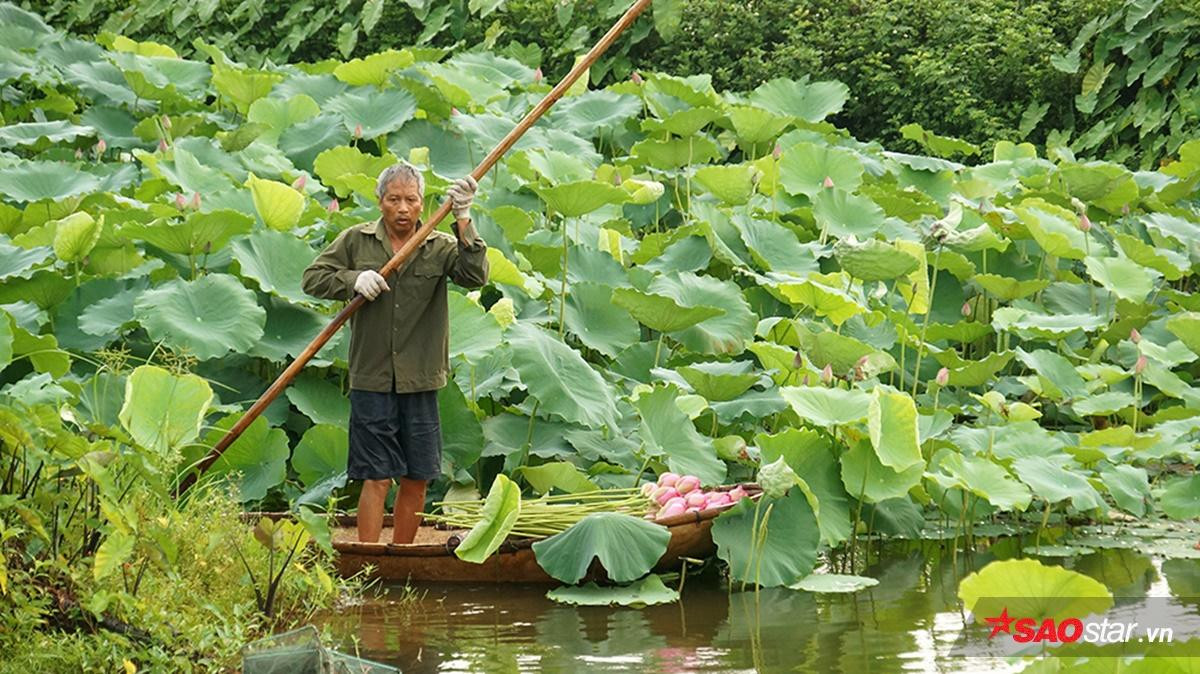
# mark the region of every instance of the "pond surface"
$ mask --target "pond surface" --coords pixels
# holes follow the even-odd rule
[[[754,671],[883,672],[901,671],[988,672],[1019,671],[1023,667],[1000,658],[966,658],[950,653],[966,618],[956,597],[959,579],[993,560],[1015,557],[1027,541],[1009,538],[975,554],[955,553],[934,541],[894,543],[875,551],[863,575],[878,579],[878,585],[853,594],[815,594],[785,589],[730,592],[714,567],[687,577],[680,603],[637,608],[567,606],[548,600],[545,586],[422,585],[423,599],[403,603],[404,586],[389,586],[385,595],[326,617],[323,622],[340,638],[339,650],[401,667],[404,672],[742,672]],[[1134,549],[1109,549],[1056,562],[1102,581],[1118,597],[1176,597],[1189,614],[1197,614],[1196,596],[1200,594],[1200,560],[1154,558]],[[678,576],[668,578],[668,585],[678,585]]]

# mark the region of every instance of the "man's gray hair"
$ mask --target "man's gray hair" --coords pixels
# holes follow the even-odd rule
[[[383,170],[378,176],[376,192],[378,199],[382,200],[387,188],[394,180],[416,181],[420,196],[424,198],[425,184],[422,172],[413,165],[406,161],[402,161]]]

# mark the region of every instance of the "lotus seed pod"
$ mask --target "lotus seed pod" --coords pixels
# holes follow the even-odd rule
[[[945,387],[949,381],[949,370],[945,366],[939,369],[935,378],[935,383],[940,387]]]

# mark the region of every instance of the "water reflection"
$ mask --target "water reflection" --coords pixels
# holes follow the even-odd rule
[[[545,586],[425,586],[426,597],[406,611],[384,600],[326,617],[325,622],[343,641],[340,648],[414,672],[650,672],[807,671],[880,672],[901,671],[991,672],[1018,671],[1021,665],[947,656],[966,619],[956,599],[959,579],[992,561],[1017,556],[1022,542],[1002,542],[975,554],[956,553],[934,541],[892,544],[874,558],[864,574],[879,579],[879,585],[852,595],[816,595],[782,588],[730,593],[713,570],[688,580],[681,603],[640,609],[561,606],[545,598]],[[1131,597],[1176,595],[1193,611],[1200,591],[1200,560],[1156,560],[1129,549],[1107,549],[1064,563],[1107,584],[1115,594]]]

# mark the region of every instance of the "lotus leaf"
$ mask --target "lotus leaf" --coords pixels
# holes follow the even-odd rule
[[[760,380],[760,375],[753,372],[752,362],[746,361],[737,361],[731,363],[709,362],[696,363],[678,368],[678,372],[697,393],[709,401],[724,401],[731,400],[743,394]]]
[[[893,279],[910,274],[920,266],[919,260],[887,243],[874,239],[870,239],[860,243],[853,239],[839,241],[835,246],[834,251],[841,268],[855,278],[865,281],[881,281]]]
[[[618,513],[592,513],[561,533],[533,544],[533,548],[538,564],[551,576],[565,583],[574,584],[584,577],[594,558],[598,559],[612,581],[626,583],[637,579],[649,572],[666,551],[671,535],[666,528],[640,518]]]
[[[615,404],[608,387],[600,376],[578,353],[541,329],[519,321],[508,329],[507,337],[513,353],[513,364],[521,373],[521,380],[527,387],[530,395],[539,402],[541,411],[592,427],[608,426],[615,429],[617,425]]]
[[[873,578],[852,575],[820,573],[808,575],[798,582],[787,586],[792,589],[816,593],[852,593],[878,585],[879,581]]]
[[[247,184],[251,191],[255,208],[262,222],[272,229],[286,232],[296,225],[305,206],[305,197],[290,186],[279,182],[261,179],[251,174]]]
[[[868,429],[871,442],[881,463],[899,472],[924,463],[918,441],[916,404],[908,394],[896,392],[886,392],[880,388],[875,388],[868,407]]]
[[[323,424],[316,424],[308,429],[294,449],[292,456],[292,464],[302,483],[310,488],[318,482],[346,470],[348,451],[348,437],[346,427]]]
[[[225,450],[204,475],[203,480],[229,480],[237,485],[242,503],[264,499],[270,489],[282,483],[286,477],[286,466],[289,453],[287,435],[283,429],[270,427],[266,418],[260,416],[252,422],[238,438]],[[215,445],[240,418],[240,413],[221,419],[204,438],[206,445]]]
[[[176,376],[157,366],[144,365],[135,369],[126,381],[125,401],[118,415],[121,424],[134,440],[147,449],[162,455],[189,442],[198,436],[201,424],[213,398],[212,390],[206,381],[195,375]]]
[[[539,493],[548,493],[555,488],[567,493],[578,493],[598,490],[600,488],[574,465],[564,461],[556,461],[534,466],[525,466],[520,469],[520,473],[534,490]]]
[[[1031,500],[1031,493],[1025,485],[1015,479],[1000,465],[984,457],[964,455],[948,450],[942,450],[932,462],[939,472],[933,473],[929,476],[944,488],[956,488],[971,492],[1001,511],[1025,511]]]
[[[738,286],[730,281],[685,272],[676,274],[656,276],[647,288],[647,293],[669,297],[683,307],[716,307],[724,312],[673,333],[678,341],[694,351],[706,354],[728,354],[735,355],[744,351],[744,342],[753,336],[756,321],[753,313]]]
[[[591,582],[581,586],[566,586],[547,592],[546,597],[559,603],[581,606],[610,606],[614,605],[640,607],[674,602],[679,600],[679,592],[665,586],[660,576],[651,574],[636,582],[625,586],[599,586]]]
[[[71,197],[95,191],[100,188],[100,180],[89,172],[77,170],[67,164],[55,162],[29,161],[0,168],[0,192],[6,199],[21,202],[34,202],[44,200],[60,201]]]
[[[881,463],[870,442],[865,439],[853,443],[848,451],[841,456],[841,473],[842,481],[847,493],[867,502],[876,503],[905,496],[911,489],[919,484],[925,467],[924,460],[902,471],[897,471]]]
[[[472,528],[455,549],[456,556],[465,561],[481,564],[503,543],[512,529],[520,512],[521,500],[519,488],[502,474],[498,474],[490,488],[480,515],[480,521]]]
[[[300,303],[312,302],[312,298],[301,289],[301,277],[304,270],[318,254],[302,240],[282,232],[262,230],[235,241],[232,246],[234,258],[238,261],[242,275],[255,280],[262,291],[273,293],[289,301]]]
[[[1084,260],[1089,275],[1100,284],[1122,299],[1134,302],[1143,302],[1154,288],[1155,280],[1161,276],[1159,272],[1148,269],[1130,259],[1122,257],[1107,257],[1103,258],[1089,257]]]
[[[824,81],[808,82],[805,78],[798,82],[787,78],[779,78],[768,81],[756,88],[750,98],[752,103],[776,114],[784,116],[794,116],[811,123],[820,122],[830,115],[839,112],[849,98],[849,88],[840,82],[834,81]]]
[[[135,314],[152,339],[161,340],[173,348],[186,350],[201,360],[220,357],[231,350],[245,350],[253,346],[262,336],[266,313],[255,301],[253,293],[245,288],[233,277],[222,274],[211,274],[194,281],[173,281],[144,291],[135,303]]]
[[[641,420],[640,433],[648,451],[656,455],[665,455],[668,468],[672,471],[681,474],[690,474],[699,477],[703,485],[718,485],[724,483],[727,467],[717,456],[711,440],[697,432],[691,421],[676,404],[680,392],[672,385],[655,387],[651,392],[642,394],[634,403]]]
[[[539,195],[544,199],[551,210],[566,217],[576,217],[584,215],[609,204],[618,204],[627,200],[627,193],[619,187],[591,180],[584,180],[557,185],[538,190]]]
[[[576,282],[571,287],[566,302],[565,322],[568,330],[577,336],[584,345],[611,357],[640,340],[640,330],[638,324],[623,308],[612,301],[614,290],[609,286],[591,282]]]
[[[860,390],[816,387],[781,387],[779,392],[801,419],[826,428],[860,421],[868,416],[870,405],[870,397]]]
[[[1003,609],[1013,616],[1035,616],[1051,618],[1056,620],[1102,613],[1113,605],[1112,595],[1103,584],[1081,573],[1056,566],[1047,566],[1035,560],[1018,560],[992,561],[979,571],[969,575],[960,582],[958,595],[977,622],[984,623],[984,618],[998,616]]]
[[[757,171],[751,164],[739,164],[735,165],[706,166],[696,171],[695,178],[697,182],[725,203],[734,205],[745,204],[753,193],[757,175]]]
[[[124,236],[139,238],[167,252],[192,256],[219,251],[234,236],[249,233],[254,223],[253,217],[231,210],[221,209],[212,211],[191,213],[181,224],[173,224],[160,219],[150,223],[128,222],[119,229]]]
[[[307,375],[303,375],[296,379],[292,386],[286,389],[286,396],[292,404],[316,424],[327,425],[344,428],[348,426],[350,415],[348,400],[340,388],[323,379]]]
[[[1056,503],[1069,499],[1077,511],[1103,507],[1103,500],[1089,481],[1076,470],[1070,470],[1061,463],[1045,457],[1035,456],[1028,456],[1016,459],[1013,463],[1013,468],[1019,478],[1031,488],[1036,496],[1050,503]]]
[[[803,491],[795,488],[781,499],[761,498],[757,503],[745,498],[718,517],[713,523],[712,532],[718,556],[729,564],[730,577],[735,580],[770,587],[789,585],[798,582],[810,573],[815,565],[820,536],[815,516]],[[756,533],[762,542],[754,540]]]

